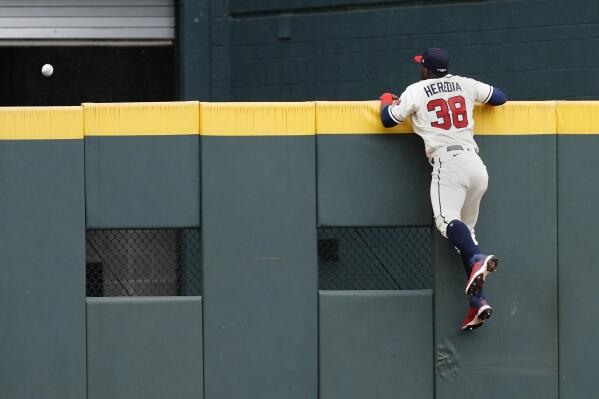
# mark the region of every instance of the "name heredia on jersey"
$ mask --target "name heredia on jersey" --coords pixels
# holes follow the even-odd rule
[[[428,98],[432,95],[447,92],[462,91],[462,89],[458,83],[450,81],[443,82],[439,82],[433,83],[427,86],[424,86],[423,88]]]

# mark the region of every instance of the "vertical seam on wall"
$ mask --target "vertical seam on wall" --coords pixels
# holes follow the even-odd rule
[[[556,131],[554,144],[555,146],[555,166],[556,196],[556,243],[556,307],[557,329],[557,383],[558,399],[560,395],[560,382],[561,378],[560,357],[560,310],[559,312],[560,304],[560,260],[559,253],[560,241],[559,239],[560,235],[559,224],[560,226],[559,213],[559,135],[557,131],[557,102],[555,108],[556,115],[555,119],[556,123]]]
[[[202,280],[201,284],[202,310],[202,340],[201,344],[202,350],[202,398],[206,397],[206,361],[205,341],[206,337],[205,320],[205,247],[204,240],[205,236],[203,226],[203,215],[202,211],[203,207],[203,180],[203,169],[202,165],[203,161],[202,144],[204,138],[201,134],[200,125],[201,125],[202,109],[201,101],[198,105],[199,110],[198,113],[198,149],[199,153],[198,162],[198,175],[199,179],[198,183],[199,191],[198,203],[200,240],[201,250],[201,268]]]
[[[314,109],[313,134],[314,150],[314,175],[313,175],[315,187],[315,215],[316,261],[316,299],[317,303],[316,325],[317,329],[316,356],[316,390],[317,390],[315,398],[320,398],[321,390],[321,355],[320,319],[320,297],[319,274],[318,243],[319,215],[318,176],[318,146],[317,123],[317,106],[316,102],[312,102]]]
[[[84,199],[83,197],[84,211],[84,233],[87,229],[87,190],[86,167],[86,160],[87,156],[86,149],[86,142],[85,119],[86,113],[84,108],[82,105],[82,115],[83,149],[83,191]]]
[[[84,299],[85,319],[85,326],[84,330],[85,336],[85,398],[89,399],[89,359],[88,361],[89,356],[88,339],[88,325],[87,298]]]
[[[555,162],[555,176],[554,176],[556,187],[555,185],[556,193],[555,191],[556,205],[555,211],[556,223],[556,234],[555,238],[556,242],[556,316],[557,324],[556,322],[557,344],[556,342],[557,350],[557,396],[560,397],[560,381],[561,377],[560,362],[560,314],[559,310],[560,304],[560,282],[559,273],[560,269],[559,248],[559,166],[559,143],[558,120],[558,102],[554,100],[555,124],[554,134]]]
[[[82,106],[82,124],[81,128],[83,135],[82,141],[83,149],[83,200],[84,222],[83,230],[84,260],[84,266],[85,268],[83,284],[84,298],[84,303],[85,325],[84,327],[85,341],[85,397],[89,399],[89,362],[88,333],[88,323],[87,300],[87,266],[86,257],[87,253],[86,242],[87,220],[87,195],[86,162],[86,146],[85,117],[86,115],[84,106]]]
[[[317,354],[316,361],[316,383],[317,381],[316,388],[317,392],[315,397],[320,399],[321,393],[321,384],[320,371],[321,367],[320,344],[321,340],[320,327],[320,291],[318,288],[318,261],[317,264],[317,288],[316,292],[317,300],[317,316],[316,314],[317,320],[316,326],[317,328],[317,337],[316,350],[317,348],[316,356]]]
[[[201,344],[202,350],[202,398],[206,398],[206,370],[205,361],[206,357],[205,344],[206,335],[205,330],[205,262],[204,257],[205,251],[203,225],[202,200],[203,190],[202,185],[204,180],[202,174],[203,170],[202,163],[203,156],[202,155],[202,144],[203,138],[201,134],[198,137],[198,146],[199,156],[198,175],[199,179],[198,183],[199,191],[198,205],[199,219],[198,221],[200,234],[201,256],[201,264],[202,284],[201,288],[202,306],[202,340]],[[198,128],[199,133],[199,128],[201,116],[201,108],[199,103],[198,105],[199,109]]]
[[[320,225],[319,220],[319,190],[318,167],[318,147],[317,114],[317,107],[316,102],[313,102],[314,108],[314,144],[315,168],[314,172],[315,192],[315,206],[316,226],[317,230]]]
[[[201,251],[201,270],[202,280],[201,284],[202,310],[202,335],[201,339],[202,357],[202,398],[206,398],[206,347],[205,343],[206,339],[205,305],[206,301],[205,292],[205,271],[206,267],[205,256],[205,247],[204,240],[205,236],[203,226],[203,195],[204,191],[203,186],[203,160],[202,147],[204,138],[201,133],[202,103],[198,101],[198,119],[197,123],[198,133],[198,149],[199,153],[198,160],[198,178],[199,196],[197,199],[199,203],[198,206],[199,218],[198,222],[199,226]]]

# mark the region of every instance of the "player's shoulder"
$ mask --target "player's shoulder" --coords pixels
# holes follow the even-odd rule
[[[474,82],[475,80],[469,77],[464,76],[455,74],[453,74],[449,77],[452,79],[461,82],[466,82],[471,83],[469,82]]]
[[[420,91],[424,85],[425,81],[417,81],[407,86],[404,91],[407,93],[412,94],[413,94]]]
[[[458,83],[463,90],[465,90],[470,93],[475,93],[478,87],[480,86],[481,82],[473,78],[459,75],[452,75],[452,80]]]
[[[481,82],[473,78],[459,75],[452,75],[452,78],[456,79],[458,81],[468,85],[473,85]]]

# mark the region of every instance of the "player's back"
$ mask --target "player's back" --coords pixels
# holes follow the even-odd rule
[[[409,86],[402,96],[398,111],[403,108],[411,117],[414,131],[422,137],[425,143],[427,156],[431,156],[436,149],[453,145],[460,145],[477,149],[473,136],[474,123],[473,112],[475,102],[483,103],[489,100],[493,90],[492,86],[477,81],[469,78],[449,74],[439,78],[422,80]]]

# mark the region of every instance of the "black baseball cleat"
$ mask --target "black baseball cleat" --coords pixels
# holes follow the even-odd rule
[[[473,257],[473,263],[470,276],[466,285],[465,292],[469,297],[476,295],[483,289],[487,275],[495,270],[498,265],[499,259],[494,255],[488,255],[478,254]]]

